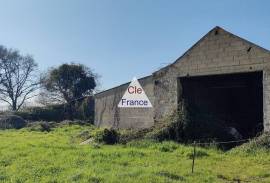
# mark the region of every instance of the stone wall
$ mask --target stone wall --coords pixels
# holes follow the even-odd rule
[[[111,89],[110,89],[95,95],[95,125],[100,126],[106,127],[121,128],[134,128],[138,129],[143,128],[148,128],[154,125],[153,114],[153,108],[118,108],[117,106],[127,88],[130,83],[127,83]],[[154,100],[152,75],[138,80],[143,88],[151,103],[153,104]]]

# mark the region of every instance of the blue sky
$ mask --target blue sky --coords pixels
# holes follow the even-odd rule
[[[131,80],[134,76],[139,77],[145,76],[174,61],[211,29],[217,25],[265,48],[270,50],[270,1],[231,0],[221,1],[208,0],[203,1],[157,0],[42,0],[0,0],[0,44],[21,50],[20,52],[32,54],[39,65],[41,71],[67,62],[83,63],[101,75],[101,88],[106,89]]]

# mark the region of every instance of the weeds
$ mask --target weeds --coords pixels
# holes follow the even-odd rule
[[[102,143],[91,143],[91,145],[79,145],[80,141],[89,135],[91,136],[96,129],[91,126],[83,126],[66,124],[51,128],[51,132],[32,131],[24,129],[18,130],[4,130],[0,131],[0,182],[92,182],[123,182],[132,183],[138,182],[142,183],[151,182],[190,182],[194,183],[205,182],[225,182],[238,180],[249,182],[270,182],[270,177],[268,171],[270,168],[270,162],[269,151],[266,150],[267,144],[264,140],[257,142],[256,148],[249,154],[241,148],[250,149],[256,146],[247,144],[227,152],[224,152],[210,147],[206,148],[200,147],[196,148],[195,172],[191,175],[191,166],[192,146],[180,144],[170,141],[159,142],[152,140],[134,140],[125,144],[106,145]],[[70,137],[77,138],[77,141],[72,143]],[[261,144],[265,148],[258,148]]]

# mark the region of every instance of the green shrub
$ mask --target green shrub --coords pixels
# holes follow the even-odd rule
[[[45,122],[40,124],[41,128],[42,133],[43,132],[46,131],[47,132],[51,131],[51,126],[49,125],[50,124]]]
[[[248,142],[243,144],[240,146],[234,149],[233,152],[240,152],[240,153],[244,152],[251,153],[255,153],[255,155],[258,151],[259,150],[264,150],[268,152],[270,151],[270,133],[265,133],[259,136],[254,138]]]
[[[52,128],[56,127],[56,123],[54,122],[49,122],[41,121],[39,122],[33,122],[28,124],[28,126],[27,126],[30,131],[36,131],[45,132],[49,132],[53,129]]]
[[[170,115],[164,118],[162,122],[159,123],[164,124],[160,127],[158,126],[153,128],[152,131],[151,131],[145,135],[145,138],[157,140],[157,141],[172,140],[179,142],[183,142],[184,137],[183,126],[184,123],[182,122],[185,120],[184,115],[176,111]]]
[[[74,114],[74,118],[83,120],[87,120],[93,122],[94,120],[94,102],[93,98],[89,97],[87,97],[82,100],[83,101],[78,101],[75,103]]]
[[[226,141],[235,140],[233,136],[226,131],[226,125],[224,121],[213,116],[208,114],[202,113],[197,112],[199,111],[188,111],[190,112],[185,111],[179,112],[179,111],[172,114],[173,115],[166,117],[162,123],[166,124],[159,128],[154,127],[151,132],[148,133],[144,136],[147,138],[154,139],[158,141],[172,140],[183,143],[191,143],[194,141],[206,142],[213,141]]]
[[[25,109],[21,111],[16,112],[16,115],[18,115],[27,120],[34,121],[61,121],[66,119],[65,112],[63,105],[50,105],[52,106],[40,107],[33,107]]]
[[[0,118],[0,129],[10,129],[14,128],[15,129],[19,129],[25,127],[27,124],[24,119],[19,116],[13,115],[1,115]]]
[[[140,130],[133,129],[129,129],[127,130],[119,130],[119,143],[125,144],[131,141],[135,141],[134,140],[145,138],[143,137],[150,131],[152,130],[150,129],[138,129]]]
[[[32,107],[24,109],[20,111],[16,112],[16,115],[20,116],[26,120],[35,121],[54,121],[73,120],[75,119],[87,121],[90,123],[93,123],[94,117],[94,101],[92,97],[87,97],[83,99],[81,99],[70,104],[63,104],[51,105],[43,107]]]
[[[159,129],[158,128],[153,130],[153,131],[150,132],[144,137],[148,138],[158,140],[156,141],[172,140],[180,142],[184,141],[183,140],[183,129],[181,121],[175,121],[177,122],[173,122],[166,126]]]
[[[114,144],[118,142],[119,136],[117,131],[113,129],[109,129],[106,128],[102,129],[98,129],[93,131],[91,135],[94,139],[96,142],[101,143],[110,144]]]

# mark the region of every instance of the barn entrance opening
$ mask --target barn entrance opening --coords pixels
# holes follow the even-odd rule
[[[196,111],[192,114],[201,114],[204,116],[211,116],[210,120],[216,119],[216,123],[224,123],[226,128],[235,130],[244,138],[251,138],[263,130],[263,95],[262,76],[262,72],[253,72],[249,73],[232,74],[220,75],[203,76],[185,77],[179,78],[181,89],[179,89],[181,103],[185,103],[187,111]]]

